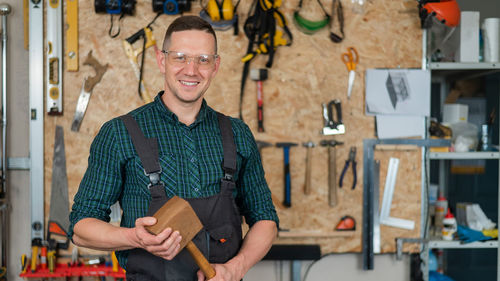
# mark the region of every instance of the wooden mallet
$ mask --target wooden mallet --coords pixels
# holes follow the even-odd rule
[[[183,199],[176,196],[174,196],[165,203],[153,216],[157,219],[157,223],[154,225],[145,227],[148,231],[156,235],[169,227],[174,231],[178,231],[182,238],[179,251],[186,247],[193,259],[203,272],[207,279],[211,279],[216,275],[215,271],[204,256],[193,242],[191,241],[195,236],[195,235],[204,227],[189,203]]]

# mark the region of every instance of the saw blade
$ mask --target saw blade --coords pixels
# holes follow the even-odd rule
[[[49,220],[58,223],[67,233],[69,226],[69,210],[68,187],[65,153],[63,128],[60,126],[56,126],[54,148],[51,190],[50,211],[49,216]]]

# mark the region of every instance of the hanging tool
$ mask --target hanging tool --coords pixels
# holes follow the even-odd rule
[[[344,32],[344,21],[343,8],[340,0],[333,0],[332,3],[332,18],[330,22],[330,33],[329,37],[332,42],[336,43],[340,43],[344,38],[345,37]],[[333,31],[340,31],[340,36],[338,33]],[[336,23],[338,20],[338,28]],[[336,13],[336,18],[335,16]]]
[[[49,115],[59,115],[63,113],[63,105],[62,98],[63,94],[62,55],[63,44],[62,35],[62,4],[61,0],[50,0],[48,5],[46,14],[47,18],[46,25],[46,40],[47,44],[46,49],[46,95],[47,111]]]
[[[314,21],[307,19],[303,17],[299,14],[302,8],[303,0],[299,0],[298,5],[293,15],[294,21],[299,30],[306,34],[310,35],[316,32],[329,24],[331,19],[330,15],[326,11],[323,5],[320,0],[317,1],[324,14],[324,18],[318,21]]]
[[[348,47],[348,51],[346,53],[342,53],[341,58],[347,68],[349,73],[348,84],[348,89],[347,96],[349,100],[350,98],[355,78],[355,74],[356,66],[359,61],[359,59],[357,51],[354,47]]]
[[[199,14],[201,18],[202,18],[212,25],[215,30],[219,30],[224,31],[230,29],[232,26],[234,29],[233,35],[238,35],[239,32],[238,27],[239,18],[238,20],[237,7],[239,6],[240,0],[238,0],[234,6],[233,5],[232,0],[223,0],[221,4],[218,0],[209,0],[205,6],[202,0],[200,0],[200,5],[202,9]]]
[[[322,105],[323,109],[323,115],[324,123],[323,132],[322,130],[323,135],[330,135],[345,134],[345,127],[342,120],[342,115],[341,104],[340,100],[336,99],[329,102],[327,107],[327,105],[323,103]],[[336,113],[336,120],[333,118],[334,114],[334,106]]]
[[[191,9],[191,0],[153,0],[152,2],[152,6],[153,12],[158,13],[163,13],[169,15],[175,15],[190,11]]]
[[[315,147],[315,143],[311,141],[310,141],[303,143],[303,146],[307,148],[306,157],[306,170],[305,177],[304,190],[304,194],[308,195],[310,194],[311,186],[311,176],[312,156],[312,148]]]
[[[355,148],[354,146],[350,148],[349,156],[347,160],[345,161],[345,165],[342,171],[339,181],[339,187],[342,188],[343,184],[343,180],[346,173],[349,167],[349,164],[352,163],[353,179],[352,190],[354,190],[357,182],[357,176],[356,165],[357,163],[355,157],[356,159],[356,146]]]
[[[79,63],[78,35],[78,0],[67,0],[66,3],[66,47],[65,51],[66,55],[65,59],[66,63],[66,69],[69,71],[78,71]]]
[[[54,148],[52,175],[51,194],[50,207],[47,236],[47,240],[50,248],[52,240],[56,242],[54,245],[62,249],[67,249],[69,245],[69,239],[67,235],[69,227],[69,210],[68,187],[64,142],[64,137],[63,128],[60,126],[56,126]]]
[[[249,73],[251,60],[258,54],[265,54],[269,55],[266,67],[271,68],[273,63],[274,54],[279,46],[290,46],[293,40],[293,36],[288,27],[284,15],[279,11],[282,1],[280,0],[275,1],[263,0],[258,1],[254,1],[248,14],[249,16],[245,22],[244,27],[245,34],[249,41],[246,55],[242,59],[244,66],[242,73],[242,78],[240,90],[239,118],[243,120],[242,113],[242,105],[246,80]],[[277,29],[277,24],[282,30]],[[283,35],[286,34],[286,39]]]
[[[133,68],[137,78],[139,82],[138,91],[139,97],[146,103],[150,103],[153,99],[151,95],[147,89],[143,80],[142,76],[144,61],[146,50],[150,47],[154,47],[155,52],[159,51],[158,50],[155,39],[152,32],[152,28],[149,26],[141,29],[131,36],[123,40],[123,46],[126,54]],[[142,48],[134,49],[133,44],[141,39],[143,40]],[[138,67],[138,57],[142,53],[141,63]],[[153,20],[150,25],[155,21]]]
[[[45,108],[44,93],[44,53],[45,49],[44,40],[44,1],[39,0],[37,1],[29,0],[29,98],[30,120],[29,130],[30,142],[29,152],[30,166],[31,227],[31,239],[39,238],[43,240],[45,225],[44,198],[44,115]]]
[[[92,92],[95,85],[101,81],[102,77],[107,70],[108,64],[102,66],[92,55],[92,49],[88,54],[86,59],[83,64],[91,66],[95,70],[96,76],[86,77],[83,82],[79,98],[77,104],[71,128],[72,131],[78,132],[83,118],[85,114],[89,101]]]
[[[263,81],[265,81],[268,77],[268,70],[264,68],[260,68],[262,69],[251,69],[250,74],[251,79],[257,82],[257,108],[258,128],[258,132],[264,132],[263,119]]]
[[[94,0],[94,8],[96,13],[105,13],[110,14],[110,28],[107,34],[112,38],[117,37],[120,33],[120,22],[125,15],[134,15],[136,0],[118,0],[120,1],[112,0]],[[119,15],[118,24],[118,28],[117,32],[113,34],[113,15]]]
[[[272,146],[272,144],[268,142],[256,140],[256,142],[260,156],[261,160],[262,159],[262,155],[261,152],[263,148],[267,147]]]
[[[297,145],[296,143],[286,142],[278,142],[277,144],[276,142],[276,147],[282,147],[284,152],[284,184],[285,186],[284,201],[283,205],[287,207],[291,207],[291,181],[290,170],[289,151],[290,147],[294,146],[298,146]]]
[[[328,147],[328,151],[329,155],[328,160],[329,160],[328,169],[329,170],[328,177],[329,186],[328,199],[329,205],[334,208],[337,204],[337,190],[336,167],[336,145],[341,145],[344,143],[334,140],[322,140],[319,145]]]
[[[335,230],[340,231],[354,231],[356,228],[356,224],[355,219],[351,216],[347,215],[342,217],[337,225],[336,224]]]

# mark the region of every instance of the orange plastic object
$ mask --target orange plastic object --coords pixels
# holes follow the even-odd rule
[[[425,9],[430,13],[434,13],[436,18],[441,22],[450,27],[454,27],[459,25],[460,21],[460,9],[456,0],[447,1],[428,3],[423,6],[423,9]]]

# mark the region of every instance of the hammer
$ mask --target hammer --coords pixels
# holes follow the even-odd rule
[[[332,207],[336,206],[337,202],[337,192],[336,169],[336,145],[341,145],[344,143],[334,140],[322,140],[320,143],[321,146],[327,146],[329,154],[329,173],[328,177],[329,187],[329,205]]]
[[[262,69],[251,69],[250,74],[251,79],[257,82],[257,106],[258,128],[258,132],[264,132],[263,121],[263,92],[262,88],[263,82],[267,79],[268,75],[268,70],[264,68]]]
[[[263,148],[267,147],[272,146],[272,144],[268,142],[256,140],[256,142],[258,149],[261,159],[262,159],[262,155],[261,152]]]
[[[312,159],[311,152],[312,154],[312,149],[315,145],[315,143],[311,141],[310,141],[303,143],[303,146],[307,148],[306,159],[306,170],[305,179],[304,190],[304,194],[308,195],[310,194],[311,178],[311,169]]]
[[[289,207],[291,207],[291,185],[290,168],[289,155],[289,151],[290,147],[294,146],[298,146],[297,145],[296,143],[286,142],[278,142],[280,143],[276,143],[276,147],[282,147],[284,152],[284,181],[285,187],[284,206]]]
[[[179,251],[186,247],[192,257],[203,272],[207,280],[213,278],[215,275],[215,271],[194,243],[191,241],[195,236],[203,227],[201,222],[188,202],[176,196],[174,196],[165,203],[153,216],[157,219],[157,223],[154,225],[145,227],[148,231],[156,235],[168,227],[179,232],[182,238]]]

